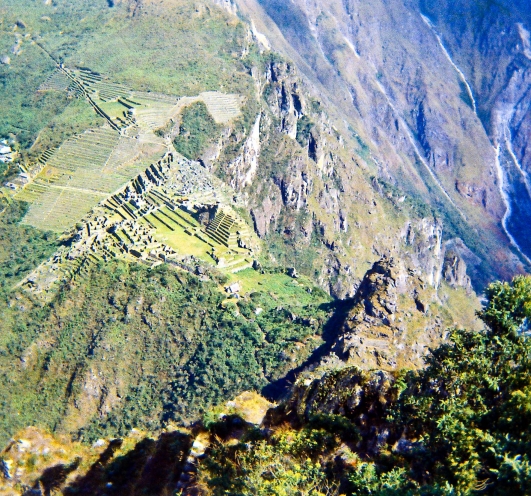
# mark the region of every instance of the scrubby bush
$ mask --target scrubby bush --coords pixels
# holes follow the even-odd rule
[[[319,415],[311,415],[311,408],[298,386],[297,395],[273,415],[272,430],[263,432],[260,437],[244,436],[236,447],[219,441],[201,469],[202,480],[214,494],[335,494],[338,487],[340,493],[356,495],[414,495],[531,494],[531,344],[527,336],[531,314],[531,277],[519,276],[510,283],[494,283],[485,291],[489,302],[479,314],[486,326],[483,332],[452,330],[449,341],[430,353],[425,370],[397,374],[391,401],[383,397],[379,403],[380,418],[374,419],[374,404],[364,415],[344,407],[340,413],[324,414],[328,400],[345,395],[346,391],[335,391],[320,380]],[[361,374],[358,369],[343,369],[341,376]],[[366,401],[360,389],[357,401]],[[371,415],[372,428],[367,423],[367,413]]]
[[[197,102],[185,108],[182,113],[178,136],[174,139],[174,143],[176,150],[186,157],[192,160],[197,160],[206,149],[220,133],[221,127],[215,123],[206,106],[203,102]]]

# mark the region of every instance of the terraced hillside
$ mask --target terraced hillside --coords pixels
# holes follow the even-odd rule
[[[240,96],[215,92],[205,92],[196,97],[179,98],[175,96],[132,90],[88,69],[71,70],[57,63],[57,68],[41,85],[38,91],[70,91],[77,97],[86,99],[97,114],[107,120],[106,126],[96,129],[90,129],[82,134],[70,138],[55,151],[45,151],[34,170],[38,175],[16,195],[17,199],[30,202],[32,206],[24,219],[25,223],[44,230],[64,231],[90,212],[95,205],[119,189],[172,147],[154,132],[176,117],[188,105],[197,101],[204,101],[216,122],[225,123],[240,115]],[[41,46],[43,52],[55,61],[45,48]]]
[[[254,234],[233,208],[239,206],[237,194],[199,164],[185,159],[174,152],[169,152],[160,160],[152,164],[112,195],[97,193],[105,198],[91,198],[91,194],[85,190],[77,197],[100,203],[65,235],[68,241],[50,258],[39,266],[18,285],[45,301],[53,297],[58,284],[68,280],[73,281],[88,274],[91,266],[117,258],[126,261],[154,267],[164,262],[178,270],[196,271],[196,266],[216,267],[226,274],[233,274],[252,267],[260,250],[260,244]],[[83,207],[74,201],[68,202],[68,193],[72,193],[73,188],[53,186],[50,191],[39,190],[25,219],[31,221],[42,212],[61,215],[63,219],[71,220],[72,212],[80,213]],[[28,194],[40,184],[35,181],[24,192]],[[35,221],[52,222],[41,216]]]
[[[240,115],[240,96],[233,94],[225,94],[218,92],[206,92],[201,94],[199,100],[205,103],[210,113],[216,122],[216,123],[221,124],[226,123]]]
[[[17,199],[30,202],[32,206],[22,222],[44,230],[64,231],[82,218],[98,203],[103,200],[137,174],[144,168],[144,160],[133,160],[139,156],[148,160],[164,153],[165,149],[156,143],[147,143],[139,144],[131,138],[122,136],[107,126],[97,129],[93,129],[68,140],[46,161],[45,166],[35,179],[16,195]]]

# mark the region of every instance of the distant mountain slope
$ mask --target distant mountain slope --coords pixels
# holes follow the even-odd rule
[[[377,176],[430,203],[445,221],[446,233],[454,231],[478,255],[485,260],[493,273],[506,277],[515,271],[521,262],[528,263],[531,252],[529,236],[529,161],[528,154],[530,79],[528,37],[530,9],[527,3],[463,2],[410,2],[306,1],[282,2],[275,0],[237,0],[236,4],[275,48],[291,57],[313,87],[328,103],[327,110],[336,120],[352,126],[367,143],[378,166]]]

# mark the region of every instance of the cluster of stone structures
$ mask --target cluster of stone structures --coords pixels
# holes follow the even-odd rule
[[[151,165],[119,191],[101,203],[69,234],[68,243],[56,253],[54,257],[41,266],[23,282],[28,289],[37,293],[47,293],[53,284],[59,280],[85,274],[92,264],[118,257],[128,260],[133,260],[153,266],[165,262],[184,268],[188,267],[190,258],[214,265],[223,270],[235,272],[252,266],[254,255],[258,245],[251,231],[243,221],[239,219],[231,205],[235,200],[234,195],[227,194],[215,184],[216,180],[201,164],[184,159],[175,152],[169,152],[162,159]],[[195,240],[190,245],[189,239]]]
[[[118,257],[152,265],[166,262],[187,269],[200,262],[212,264],[227,271],[235,272],[251,266],[258,244],[251,231],[235,212],[233,206],[241,206],[241,200],[232,189],[217,179],[201,164],[188,160],[176,153],[171,143],[154,132],[167,124],[184,107],[196,101],[204,101],[216,122],[226,122],[240,114],[239,96],[207,91],[196,97],[182,97],[134,91],[87,69],[67,69],[38,44],[56,63],[56,69],[37,91],[67,91],[87,100],[97,114],[106,121],[104,125],[69,138],[59,148],[45,151],[36,163],[21,172],[10,187],[18,199],[30,202],[31,206],[23,222],[39,228],[63,231],[76,223],[76,227],[66,235],[66,241],[53,258],[43,264],[21,283],[37,294],[46,295],[55,283],[85,273],[92,264]],[[147,160],[157,160],[146,168]]]
[[[0,143],[0,162],[3,163],[8,163],[13,162],[14,158],[15,160],[16,153],[9,145],[7,141],[8,140],[1,140]]]
[[[12,149],[7,140],[0,140],[0,163],[4,164],[13,162],[16,157],[16,152]],[[12,190],[16,190],[18,186],[15,182],[8,182],[4,184],[8,188]]]
[[[152,229],[172,233],[177,231],[197,238],[208,246],[206,248],[212,259],[221,267],[231,267],[229,259],[235,259],[234,255],[253,256],[252,235],[245,223],[238,219],[232,208],[222,202],[227,198],[215,187],[213,179],[205,168],[199,164],[182,158],[176,160],[176,154],[170,152],[162,159],[148,168],[121,191],[108,199],[103,205],[113,215],[117,215],[122,219],[120,223],[131,222],[135,225],[141,222],[145,229]],[[176,255],[171,249],[155,247],[150,250],[141,250],[142,256],[158,256],[166,260],[169,255]],[[131,239],[130,231],[124,232],[126,238]]]
[[[99,74],[88,69],[70,69],[55,61],[57,65],[55,71],[43,82],[38,91],[66,91],[85,99],[105,122],[102,126],[71,137],[56,149],[45,151],[39,159],[6,185],[19,199],[31,203],[30,209],[23,222],[43,230],[63,231],[85,215],[106,196],[117,190],[145,169],[147,163],[174,149],[169,137],[164,138],[154,131],[165,126],[187,105],[197,101],[204,101],[218,123],[238,116],[240,102],[236,95],[227,95],[216,92],[209,92],[193,97],[180,97],[150,92],[135,91],[123,85],[117,84]],[[191,194],[199,186],[214,192],[212,185],[196,182],[197,168],[194,164],[183,178],[179,193],[183,195]],[[153,175],[158,177],[155,169]]]

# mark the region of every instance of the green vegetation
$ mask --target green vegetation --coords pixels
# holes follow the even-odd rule
[[[283,376],[292,368],[301,364],[322,341],[318,335],[329,315],[328,296],[316,289],[309,294],[306,287],[291,286],[286,288],[291,298],[264,291],[256,291],[245,297],[229,300],[215,282],[204,282],[187,273],[175,271],[164,265],[152,270],[139,265],[113,262],[93,268],[88,277],[67,284],[54,300],[46,306],[35,305],[21,294],[10,294],[6,305],[0,308],[2,320],[5,324],[0,343],[0,430],[3,442],[19,428],[35,424],[61,432],[68,432],[88,440],[104,436],[122,435],[134,427],[156,431],[171,421],[191,421],[210,406],[247,390],[258,389]],[[87,396],[87,388],[94,392]]]
[[[300,146],[304,148],[308,146],[308,140],[310,136],[310,133],[314,125],[310,119],[306,115],[302,115],[304,116],[299,120],[297,127],[297,132],[296,139]]]
[[[525,334],[531,314],[531,277],[516,277],[512,285],[496,283],[487,288],[489,304],[480,315],[489,328],[483,333],[473,333],[465,331],[454,331],[451,338],[452,344],[439,347],[428,360],[429,367],[417,376],[412,376],[408,388],[403,392],[395,409],[397,421],[407,426],[409,437],[419,437],[427,455],[421,460],[412,461],[412,469],[419,473],[426,469],[439,484],[446,480],[460,493],[469,493],[482,487],[492,494],[527,493],[531,487],[531,472],[529,465],[531,436],[523,426],[528,425],[531,400],[531,344]]]
[[[37,94],[38,87],[54,69],[53,64],[48,57],[41,55],[39,47],[23,42],[24,50],[19,56],[14,57],[9,66],[0,65],[0,81],[2,81],[2,109],[3,117],[0,123],[0,137],[6,137],[11,133],[16,136],[21,148],[25,149],[30,147],[40,131],[49,122],[64,111],[70,102],[67,93],[52,91]],[[1,33],[0,38],[1,54],[7,52],[8,44],[15,42],[14,34]]]
[[[410,214],[419,218],[426,218],[435,217],[435,212],[429,205],[424,202],[420,196],[416,195],[414,196],[405,194],[405,192],[398,187],[385,181],[376,179],[374,176],[371,180],[379,182],[377,183],[382,189],[382,193],[388,197],[392,198],[394,206],[400,211],[404,209]],[[403,203],[398,201],[403,197]]]
[[[60,145],[73,135],[79,134],[90,128],[98,128],[104,123],[103,119],[95,113],[90,105],[83,99],[76,99],[71,100],[62,113],[59,114],[50,120],[47,126],[40,132],[33,148],[32,152],[43,151]]]
[[[230,447],[219,441],[215,443],[210,456],[201,468],[214,476],[210,478],[205,477],[204,483],[214,494],[275,495],[283,496],[296,495],[316,495],[330,494],[336,484],[330,482],[320,463],[312,455],[335,444],[334,435],[323,430],[311,429],[303,429],[299,431],[275,433],[268,441],[262,439],[258,431],[253,430],[247,434],[250,446],[247,450],[243,445]],[[215,432],[217,426],[210,427]]]
[[[50,232],[44,232],[28,226],[19,225],[20,221],[27,211],[28,203],[14,201],[0,214],[0,291],[7,291],[15,284],[54,252],[57,247],[56,235]]]
[[[106,0],[85,1],[75,0],[55,6],[31,1],[6,0],[0,8],[0,55],[10,55],[10,65],[0,65],[3,119],[0,125],[0,138],[15,134],[23,151],[29,149],[44,128],[43,145],[58,145],[65,136],[92,127],[96,118],[91,112],[79,112],[78,105],[67,92],[54,89],[41,92],[37,90],[56,69],[53,62],[40,46],[68,68],[87,67],[135,90],[158,92],[173,95],[196,95],[204,91],[220,90],[247,95],[252,91],[252,78],[248,75],[243,61],[233,55],[242,52],[247,43],[245,28],[242,23],[230,19],[222,10],[209,7],[200,3],[191,4],[183,0],[168,1],[156,6],[153,1],[135,13],[123,2],[110,9]],[[18,55],[11,54],[13,47],[20,45]],[[13,27],[20,19],[25,27]]]
[[[210,245],[209,245],[194,235],[187,234],[182,226],[172,222],[171,229],[152,216],[148,217],[150,223],[157,228],[157,233],[162,241],[169,246],[175,249],[182,254],[190,254],[207,263],[212,264],[213,260],[211,256],[208,254],[211,249]]]
[[[289,305],[295,300],[301,305],[310,305],[316,301],[316,298],[326,302],[328,298],[320,288],[316,288],[310,279],[304,277],[300,277],[296,280],[288,276],[278,267],[275,269],[263,272],[252,269],[246,269],[233,274],[228,275],[228,283],[239,282],[244,293],[249,293],[254,297],[259,294],[264,293],[276,299],[277,303]]]
[[[221,126],[217,125],[208,111],[206,105],[202,102],[197,102],[185,108],[181,115],[181,121],[179,131],[179,135],[175,138],[174,143],[176,150],[186,157],[192,160],[197,160],[207,147],[212,144],[214,140],[221,131]]]
[[[220,159],[220,163],[229,163],[237,157],[241,151],[242,141],[250,133],[251,129],[255,122],[260,111],[260,105],[255,98],[249,98],[243,106],[241,115],[233,121],[231,128],[231,133],[228,138],[227,142],[222,151],[222,158]],[[221,168],[217,172],[222,179],[225,170]]]
[[[299,384],[286,404],[273,411],[269,418],[270,429],[267,433],[249,427],[238,443],[228,442],[232,418],[209,425],[214,444],[211,456],[201,464],[201,480],[212,494],[293,494],[416,495],[528,494],[531,490],[531,436],[528,426],[531,421],[531,343],[527,336],[531,314],[531,277],[516,277],[512,283],[495,283],[487,289],[488,305],[479,315],[487,326],[481,333],[454,329],[448,343],[433,351],[424,370],[387,376],[348,368],[327,374],[306,388]]]
[[[316,231],[312,231],[312,237],[309,245],[304,242],[304,238],[302,232],[284,233],[279,228],[279,231],[268,234],[266,240],[270,252],[278,263],[285,266],[293,263],[294,267],[301,273],[309,277],[314,277],[319,270],[314,266],[314,262],[319,259],[319,249],[322,245]]]

